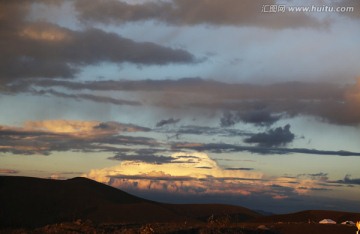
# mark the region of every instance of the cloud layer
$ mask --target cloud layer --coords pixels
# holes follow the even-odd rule
[[[255,143],[259,145],[259,146],[268,147],[286,145],[286,144],[291,142],[294,140],[295,136],[290,130],[290,125],[288,124],[283,127],[279,127],[275,129],[271,129],[266,132],[262,133],[258,133],[250,137],[245,139],[246,144],[247,143]]]
[[[269,178],[260,173],[249,168],[222,168],[205,153],[193,152],[179,152],[172,154],[159,165],[155,161],[139,160],[138,156],[122,158],[122,162],[118,165],[112,167],[92,170],[84,176],[110,185],[128,191],[141,191],[142,194],[151,193],[162,193],[168,196],[177,195],[181,194],[185,196],[198,195],[223,195],[227,196],[231,195],[244,196],[270,196],[273,200],[285,199],[296,194],[299,195],[304,195],[316,190],[327,190],[327,178],[314,176],[288,177],[277,177]],[[161,156],[158,160],[162,160]]]
[[[167,24],[184,25],[204,24],[219,25],[227,25],[250,26],[276,28],[301,27],[318,27],[323,24],[317,19],[303,13],[294,14],[290,14],[286,12],[281,14],[270,14],[262,13],[263,4],[273,5],[277,2],[273,0],[269,0],[265,2],[247,0],[243,1],[231,0],[215,0],[211,1],[203,0],[199,0],[195,2],[190,0],[176,0],[156,2],[152,1],[141,4],[130,4],[124,1],[118,1],[114,0],[108,1],[95,1],[91,4],[85,0],[77,0],[75,4],[76,8],[80,14],[80,19],[86,22],[115,23],[120,23],[136,21],[156,20]]]
[[[51,23],[40,21],[33,22],[28,20],[32,5],[38,2],[46,5],[54,3],[45,1],[20,1],[16,2],[1,2],[1,12],[0,24],[2,28],[0,35],[2,39],[2,45],[0,49],[1,56],[0,80],[5,83],[14,79],[34,77],[47,78],[71,78],[75,76],[83,66],[97,64],[105,62],[122,63],[126,62],[130,63],[148,65],[162,65],[172,63],[191,63],[195,62],[194,56],[188,52],[180,49],[175,49],[169,48],[150,42],[139,42],[126,38],[114,33],[106,32],[102,30],[93,28],[89,28],[77,31],[70,29]]]
[[[290,148],[258,146],[255,147],[242,145],[237,145],[222,143],[210,143],[206,144],[200,143],[186,143],[174,143],[171,147],[175,150],[179,150],[184,149],[193,150],[216,153],[220,153],[243,152],[248,152],[256,154],[265,155],[282,155],[298,153],[301,154],[325,155],[340,156],[360,156],[360,152],[353,152],[341,150],[340,151],[322,150],[311,149],[303,148]]]
[[[9,152],[15,154],[21,154],[25,155],[38,154],[48,155],[55,151],[72,151],[95,152],[117,152],[122,149],[117,146],[138,145],[150,146],[157,145],[156,140],[144,137],[136,137],[121,135],[121,133],[139,132],[148,131],[149,129],[129,124],[123,124],[115,122],[82,121],[74,120],[46,120],[44,121],[29,121],[25,123],[23,127],[18,127],[0,126],[0,136],[1,140],[0,147],[0,152]]]
[[[343,125],[356,125],[360,123],[359,97],[360,87],[359,83],[342,85],[330,83],[288,82],[264,85],[234,83],[232,84],[197,78],[186,78],[177,80],[143,80],[137,81],[123,80],[119,81],[111,80],[88,82],[83,83],[77,82],[46,80],[32,80],[28,83],[24,82],[17,84],[9,85],[8,89],[13,92],[22,91],[32,86],[45,90],[41,92],[71,98],[78,98],[116,104],[139,105],[152,105],[167,108],[202,108],[220,111],[224,113],[220,120],[220,126],[228,127],[240,122],[248,123],[260,126],[269,126],[281,119],[297,116],[313,116],[327,122]],[[125,91],[135,93],[138,100],[131,101],[107,99],[103,96],[91,96],[83,94],[69,95],[56,92],[48,88],[66,88],[69,92],[90,91]]]

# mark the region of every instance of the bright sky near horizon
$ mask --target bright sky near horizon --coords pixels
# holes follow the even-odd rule
[[[143,197],[165,202],[186,203],[194,202],[227,203],[279,213],[310,209],[334,209],[360,212],[360,26],[360,0],[309,0],[305,1],[247,0],[100,0],[67,0],[59,1],[39,0],[21,1],[0,1],[0,128],[0,175],[15,175],[62,179],[78,176],[85,176]]]

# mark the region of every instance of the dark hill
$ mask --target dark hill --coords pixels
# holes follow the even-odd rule
[[[86,220],[90,220],[96,223],[129,223],[167,222],[204,220],[213,215],[219,216],[224,215],[231,215],[240,221],[252,219],[261,215],[242,207],[223,205],[178,205],[157,203],[134,196],[122,191],[106,185],[84,178],[77,178],[66,180],[55,180],[24,177],[0,176],[0,228],[9,227],[40,227],[48,224],[72,221],[79,219]]]

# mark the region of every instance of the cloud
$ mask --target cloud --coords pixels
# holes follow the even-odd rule
[[[343,180],[339,180],[335,182],[338,183],[352,185],[360,185],[360,178],[353,179],[352,180],[351,175],[346,175]]]
[[[2,45],[0,48],[1,57],[0,80],[5,83],[20,78],[71,78],[75,76],[83,66],[97,64],[104,62],[123,63],[125,62],[144,65],[162,65],[172,63],[191,63],[195,62],[194,56],[185,50],[168,48],[151,42],[140,42],[125,38],[114,33],[110,33],[94,28],[89,28],[81,31],[77,31],[59,26],[55,24],[39,21],[32,22],[29,18],[32,6],[37,2],[43,4],[45,8],[50,4],[54,4],[50,1],[36,1],[30,2],[24,1],[10,2],[2,1],[0,4],[1,11],[0,18]]]
[[[279,115],[272,114],[272,113],[266,110],[262,109],[258,110],[241,111],[233,112],[227,111],[223,113],[223,115],[220,120],[220,125],[223,127],[227,127],[232,126],[241,121],[247,123],[256,124],[254,125],[263,126],[267,126],[271,125],[280,119]]]
[[[35,24],[31,24],[24,26],[24,27],[18,34],[19,38],[24,38],[35,41],[50,42],[70,42],[73,38],[73,32],[70,30],[65,29],[67,28],[57,27],[59,26],[43,23],[33,23]]]
[[[160,106],[164,108],[203,109],[203,108],[224,113],[221,119],[221,126],[231,126],[241,121],[259,126],[269,126],[281,118],[290,118],[296,116],[313,116],[322,121],[342,125],[356,125],[360,123],[360,111],[357,107],[360,102],[359,98],[360,88],[359,83],[342,85],[323,82],[316,83],[308,82],[288,82],[263,85],[235,83],[227,83],[197,78],[184,78],[176,80],[141,80],[137,81],[123,80],[118,81],[110,80],[87,82],[79,82],[60,80],[32,80],[28,83],[15,84],[7,86],[9,90],[23,92],[25,87],[32,86],[38,89],[45,88],[65,88],[72,92],[83,90],[96,91],[125,91],[134,93],[140,103],[148,105]]]
[[[257,179],[261,178],[262,173],[254,172],[227,171],[220,168],[214,160],[210,159],[208,155],[204,153],[196,152],[187,153],[183,152],[177,152],[168,157],[172,159],[155,167],[153,163],[145,162],[139,164],[139,160],[127,160],[118,165],[117,166],[100,170],[93,170],[87,175],[102,182],[109,182],[111,176],[125,175],[128,176],[141,175],[158,171],[167,175],[178,177],[189,177],[199,179],[205,179],[209,177],[230,178],[236,177],[246,179]],[[135,164],[139,165],[135,167],[130,166]],[[209,172],[208,168],[213,168]]]
[[[248,146],[227,144],[223,143],[211,143],[207,144],[197,143],[188,143],[185,142],[181,143],[176,143],[172,144],[173,150],[183,150],[188,149],[203,152],[223,153],[228,152],[248,152],[263,155],[277,154],[280,155],[297,153],[302,154],[324,155],[343,156],[360,156],[360,153],[356,152],[344,151],[337,151],[321,150],[301,148],[292,148],[270,147],[266,147],[258,146],[254,147]]]
[[[246,171],[250,171],[255,169],[253,168],[227,168],[224,170],[233,170]]]
[[[117,153],[115,156],[108,158],[114,160],[125,161],[142,162],[150,164],[160,164],[169,163],[173,162],[174,158],[160,155],[156,155],[159,154],[157,153],[164,152],[164,150],[150,148],[152,149],[133,149],[128,151],[130,152],[125,152]]]
[[[111,167],[100,169],[94,169],[82,176],[84,176],[133,193],[145,195],[148,193],[160,193],[165,196],[181,195],[185,197],[195,195],[215,195],[228,196],[232,195],[248,197],[261,196],[268,196],[274,199],[285,199],[289,197],[308,194],[316,189],[323,189],[326,185],[321,185],[318,180],[309,178],[265,177],[262,173],[254,171],[252,168],[222,168],[205,153],[197,152],[177,152],[167,156],[172,160],[167,160],[159,164],[154,163],[152,160],[144,162],[143,158],[127,158],[118,165]]]
[[[178,123],[180,120],[181,119],[177,119],[172,118],[168,119],[167,119],[159,121],[156,125],[156,127],[161,127],[165,125],[174,124]]]
[[[223,127],[227,127],[235,125],[238,121],[238,119],[235,115],[228,111],[227,111],[223,113],[223,115],[220,120],[220,125]]]
[[[54,151],[72,151],[95,152],[120,152],[124,150],[117,146],[136,145],[155,146],[158,144],[155,140],[151,138],[120,135],[121,133],[138,132],[148,131],[149,129],[134,125],[114,122],[83,121],[69,120],[46,120],[44,121],[29,121],[25,123],[23,127],[18,127],[0,126],[0,152],[9,152],[15,154],[31,155],[32,154],[40,154],[47,155]]]
[[[43,121],[28,121],[23,125],[25,125],[25,129],[32,131],[32,130],[48,132],[57,133],[66,133],[87,134],[92,134],[94,128],[100,123],[96,121],[88,121],[66,120],[45,120]]]
[[[0,168],[0,174],[18,174],[19,172],[20,171],[10,169],[6,169]]]
[[[107,33],[98,29],[90,29],[80,32],[63,29],[57,26],[48,24],[40,27],[49,30],[64,30],[70,39],[64,41],[59,40],[48,42],[37,39],[41,37],[48,38],[47,34],[38,29],[37,25],[32,25],[34,31],[40,31],[38,34],[22,34],[14,38],[9,38],[1,52],[6,55],[1,62],[6,65],[0,71],[0,77],[4,78],[41,77],[49,78],[58,77],[73,77],[80,66],[109,62],[120,63],[127,62],[148,65],[162,65],[170,63],[189,63],[194,62],[194,57],[189,53],[183,50],[168,48],[147,42],[136,42],[113,33]],[[21,49],[17,46],[21,44]]]
[[[82,134],[87,135],[112,134],[122,132],[128,132],[149,131],[150,129],[138,126],[131,124],[124,124],[116,122],[106,122],[92,121],[70,120],[46,120],[42,121],[28,121],[24,123],[25,130],[35,131],[33,130],[40,131],[56,133],[68,133],[82,135]]]
[[[173,159],[165,156],[161,156],[147,155],[148,156],[142,155],[132,155],[122,154],[118,154],[115,156],[108,159],[112,159],[122,161],[135,161],[151,163],[156,164],[161,164],[169,162],[173,161],[171,160]]]
[[[112,23],[121,23],[137,21],[156,20],[167,24],[182,25],[208,24],[213,25],[224,25],[247,26],[276,28],[303,27],[317,27],[322,26],[322,22],[311,16],[303,13],[291,14],[287,12],[279,14],[269,14],[261,12],[264,4],[276,4],[276,0],[269,0],[265,2],[247,0],[243,1],[231,0],[212,0],[214,1],[200,0],[195,1],[189,0],[178,0],[154,2],[145,2],[141,4],[130,4],[124,1],[118,1],[114,0],[106,1],[94,1],[90,4],[85,0],[77,0],[75,6],[79,14],[80,19],[85,23],[90,23],[97,22],[105,24]]]
[[[107,103],[117,105],[141,106],[141,102],[113,98],[111,97],[88,94],[82,93],[84,94],[69,94],[57,91],[52,89],[48,90],[34,91],[29,91],[33,94],[38,95],[50,95],[63,98],[69,98],[77,100],[86,100],[101,103]]]
[[[321,172],[319,173],[311,174],[307,174],[313,179],[318,179],[320,181],[327,181],[328,179],[328,173],[325,173]]]
[[[223,136],[231,137],[238,136],[247,136],[252,135],[248,132],[243,130],[229,128],[211,127],[204,126],[190,125],[183,125],[181,126],[180,126],[176,129],[155,129],[155,131],[172,134],[171,133],[175,134],[175,135],[177,139],[182,135],[201,135],[212,136],[216,135]]]
[[[94,127],[95,129],[110,130],[115,130],[121,132],[139,132],[139,131],[143,132],[150,131],[150,129],[148,128],[143,127],[131,124],[124,124],[112,121],[108,122],[102,122],[97,125]]]
[[[295,136],[290,130],[290,125],[288,124],[283,127],[279,127],[275,129],[271,129],[266,132],[256,134],[250,137],[245,139],[244,142],[249,143],[255,143],[259,145],[259,146],[268,147],[278,146],[285,145],[293,141],[295,137]]]
[[[246,123],[252,123],[256,125],[264,126],[268,126],[271,125],[280,119],[280,116],[276,115],[274,115],[268,111],[264,110],[255,110],[251,111],[243,113],[238,112],[238,114],[241,120]]]
[[[351,175],[347,174],[343,179],[339,180],[330,180],[328,174],[329,173],[325,173],[321,172],[320,173],[310,174],[300,174],[295,177],[299,179],[304,178],[308,178],[312,180],[317,181],[322,185],[326,186],[327,187],[338,187],[349,186],[360,185],[360,178],[351,179]],[[317,188],[317,190],[327,190],[327,188]]]

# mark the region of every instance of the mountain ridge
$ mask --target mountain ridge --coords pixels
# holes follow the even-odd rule
[[[253,219],[262,216],[259,214],[246,208],[238,206],[215,204],[169,204],[156,202],[137,197],[120,190],[98,182],[82,177],[77,177],[66,180],[58,180],[29,177],[9,176],[0,176],[0,227],[26,227],[33,228],[56,223],[72,221],[79,219],[86,220],[90,220],[97,223],[130,223],[195,221],[204,220],[211,216],[218,216],[231,215],[240,221]]]

